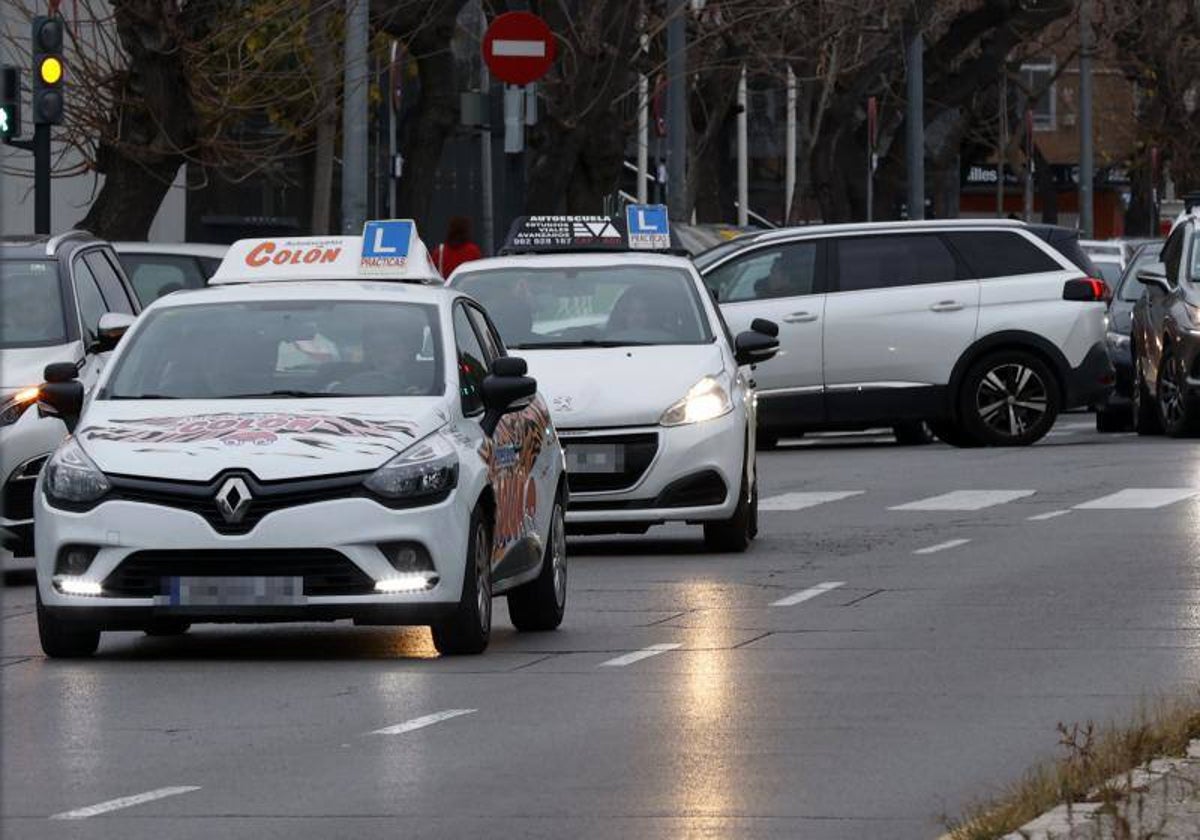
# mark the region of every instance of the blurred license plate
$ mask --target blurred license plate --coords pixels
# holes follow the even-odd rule
[[[167,595],[160,597],[160,601],[172,606],[267,606],[294,605],[304,603],[303,589],[304,581],[302,576],[282,577],[172,577],[167,579]]]
[[[569,443],[566,451],[568,472],[581,473],[618,473],[624,470],[624,448],[617,444],[589,444]]]

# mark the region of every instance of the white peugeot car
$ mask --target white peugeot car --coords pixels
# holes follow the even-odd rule
[[[436,647],[446,654],[479,653],[490,638],[492,596],[507,592],[511,617],[518,630],[549,630],[562,620],[566,594],[564,459],[550,416],[521,360],[509,356],[477,303],[447,288],[374,280],[381,263],[358,236],[313,240],[254,240],[235,243],[210,288],[176,293],[154,303],[124,337],[87,402],[71,370],[51,366],[42,389],[42,410],[61,415],[74,432],[49,460],[36,489],[37,609],[42,647],[51,656],[87,656],[96,650],[103,629],[141,629],[157,635],[184,632],[192,622],[350,620],[366,624],[431,624]],[[408,275],[432,273],[415,232],[406,258]]]
[[[545,247],[546,253],[526,253],[464,263],[450,279],[451,288],[469,293],[485,305],[507,345],[523,355],[540,384],[566,448],[571,498],[566,520],[571,533],[639,533],[665,521],[703,524],[706,544],[717,550],[744,551],[757,532],[757,497],[755,459],[756,405],[749,364],[770,359],[776,348],[773,325],[764,321],[734,339],[727,331],[716,306],[689,259],[625,249],[578,252],[579,239]]]

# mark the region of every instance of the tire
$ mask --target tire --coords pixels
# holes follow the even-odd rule
[[[92,656],[98,648],[101,632],[98,625],[83,621],[61,619],[54,616],[44,607],[39,592],[36,598],[36,613],[39,637],[42,649],[46,656],[53,658],[78,659]]]
[[[898,445],[909,446],[925,445],[931,442],[931,435],[924,421],[913,421],[897,424],[892,428]]]
[[[1164,355],[1159,368],[1156,403],[1161,427],[1168,436],[1176,438],[1195,436],[1200,429],[1200,412],[1194,402],[1187,395],[1186,374],[1175,354],[1167,351]]]
[[[1102,409],[1095,412],[1096,432],[1103,433],[1114,433],[1126,431],[1131,426],[1129,412],[1125,410]]]
[[[759,451],[772,451],[777,449],[779,444],[779,435],[777,434],[758,431],[756,435],[756,449]]]
[[[1134,381],[1131,394],[1131,411],[1134,431],[1141,436],[1157,435],[1162,433],[1161,421],[1154,401],[1149,393],[1141,367],[1135,353],[1134,358]]]
[[[988,446],[1027,446],[1042,438],[1053,426],[1061,408],[1061,391],[1052,370],[1042,359],[1025,351],[1013,350],[989,354],[972,365],[964,378],[958,397],[958,407],[963,429],[971,437]]]
[[[743,476],[738,503],[731,517],[727,520],[705,523],[703,527],[705,544],[709,551],[739,553],[746,551],[757,532],[757,507],[758,497],[756,483],[748,486],[745,476]]]
[[[541,571],[536,579],[515,589],[508,594],[507,599],[510,618],[515,628],[522,632],[541,632],[555,630],[561,623],[565,612],[567,577],[567,557],[564,515],[561,495],[555,501]]]
[[[952,421],[938,421],[929,423],[930,429],[937,438],[948,444],[957,448],[976,448],[981,446],[980,442],[969,436],[967,432],[958,424]]]
[[[441,655],[475,655],[483,652],[488,646],[492,623],[491,561],[493,529],[491,519],[477,506],[470,519],[467,554],[464,560],[464,582],[459,604],[451,617],[431,626],[434,645]]]
[[[169,637],[182,635],[188,632],[191,626],[191,622],[185,620],[164,618],[154,620],[144,628],[145,635],[153,637]]]

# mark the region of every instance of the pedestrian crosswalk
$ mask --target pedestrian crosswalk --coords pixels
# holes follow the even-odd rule
[[[1112,511],[1157,509],[1200,498],[1200,488],[1125,488],[1089,499],[1083,492],[1078,502],[1064,501],[1060,492],[1055,492],[1053,506],[1026,518],[1032,521],[1042,521],[1057,518],[1073,511]],[[1028,504],[1037,504],[1039,491],[1032,489],[958,489],[895,504],[891,498],[883,505],[888,511],[907,512],[975,512],[1023,500]],[[890,494],[885,491],[847,490],[797,491],[764,496],[759,503],[760,512],[772,513],[798,511],[848,501],[870,504]]]

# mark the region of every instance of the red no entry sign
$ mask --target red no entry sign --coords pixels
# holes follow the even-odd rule
[[[556,43],[548,24],[538,16],[527,12],[510,12],[496,17],[485,33],[482,45],[482,55],[492,75],[506,83],[516,85],[530,84],[543,76],[552,65],[556,54]]]

